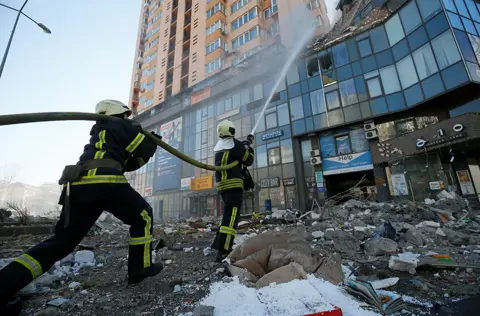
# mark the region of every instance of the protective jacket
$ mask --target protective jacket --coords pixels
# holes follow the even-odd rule
[[[112,121],[111,120],[99,121],[93,126],[90,133],[91,137],[89,143],[84,147],[84,151],[80,158],[80,163],[91,160],[106,159],[111,159],[119,163],[120,168],[116,168],[102,167],[85,171],[80,179],[72,183],[72,185],[107,183],[128,183],[123,173],[126,171],[135,171],[147,163],[150,158],[154,155],[157,146],[142,133],[141,126],[132,121],[124,119]]]
[[[242,170],[242,165],[251,166],[254,160],[254,150],[236,139],[234,139],[234,148],[227,150],[219,151],[215,153],[215,166],[224,166],[236,161],[240,162],[238,165],[231,169],[219,172],[217,171],[215,175],[216,177],[216,184],[219,192],[237,188],[244,189],[244,178]]]

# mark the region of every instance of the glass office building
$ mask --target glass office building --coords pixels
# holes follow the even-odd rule
[[[294,208],[309,209],[314,198],[321,202],[331,196],[349,189],[361,180],[363,189],[353,192],[381,200],[399,197],[417,199],[430,196],[441,188],[458,185],[460,194],[476,194],[479,184],[477,178],[478,160],[462,148],[450,167],[441,158],[443,145],[452,148],[452,144],[445,140],[434,152],[408,151],[408,137],[468,112],[480,112],[478,85],[480,81],[480,5],[473,0],[356,1],[350,9],[351,24],[335,26],[330,35],[320,41],[292,67],[276,91],[264,115],[260,116],[263,105],[274,86],[275,74],[282,64],[282,56],[277,53],[260,52],[246,60],[245,67],[225,71],[177,95],[137,117],[144,127],[163,135],[168,142],[196,160],[213,165],[213,147],[217,141],[216,125],[227,117],[236,124],[237,138],[243,139],[249,134],[256,121],[260,119],[255,135],[255,162],[250,171],[257,184],[256,190],[245,194],[243,212],[264,211],[266,203],[277,209]],[[221,200],[217,194],[211,172],[195,168],[159,150],[155,158],[130,177],[133,187],[150,201],[158,219],[172,220],[193,216],[221,214]],[[448,173],[467,170],[472,189],[464,190],[458,179],[448,179]],[[397,152],[377,150],[398,140]],[[422,179],[412,176],[425,173]],[[376,9],[374,3],[384,3]],[[340,40],[332,34],[342,34]],[[423,164],[424,156],[430,163]]]

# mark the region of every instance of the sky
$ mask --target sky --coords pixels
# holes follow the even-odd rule
[[[135,47],[141,4],[140,0],[119,1],[115,0],[29,0],[23,12],[35,20],[44,24],[51,30],[52,34],[46,34],[33,22],[21,16],[17,27],[0,82],[0,115],[19,113],[61,111],[94,112],[96,103],[103,99],[116,99],[128,104],[131,75],[134,61]],[[84,145],[89,141],[89,132],[93,122],[53,122],[0,126],[0,178],[14,176],[14,180],[34,185],[57,181],[65,165],[76,163],[83,150]],[[0,7],[0,51],[3,56],[17,13],[4,7]],[[4,4],[18,9],[23,5],[24,0],[0,0]]]
[[[103,99],[116,99],[128,104],[131,75],[134,61],[135,47],[141,4],[141,0],[81,0],[29,0],[23,12],[51,29],[52,34],[46,34],[35,24],[22,15],[19,21],[0,82],[0,115],[21,113],[63,111],[93,112],[96,104]],[[53,122],[0,126],[0,179],[13,177],[15,181],[36,185],[58,180],[65,165],[76,163],[83,150],[83,146],[89,141],[89,132],[93,122]],[[4,7],[0,7],[0,51],[4,53],[17,13]],[[0,3],[19,9],[25,0],[0,0]],[[330,18],[334,16],[334,7],[339,0],[326,0]]]

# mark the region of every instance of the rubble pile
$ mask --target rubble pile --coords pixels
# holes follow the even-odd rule
[[[405,309],[405,315],[420,314],[435,307],[457,300],[480,295],[480,210],[472,209],[466,201],[451,193],[442,192],[436,200],[427,200],[421,203],[406,201],[379,203],[352,199],[342,204],[328,207],[312,212],[303,212],[296,210],[275,211],[269,215],[242,216],[238,226],[234,249],[225,263],[220,265],[213,262],[215,254],[209,247],[219,226],[220,218],[209,217],[189,219],[183,222],[155,225],[152,260],[163,262],[165,267],[161,274],[135,286],[126,286],[128,251],[128,226],[108,214],[102,215],[75,252],[54,265],[51,270],[23,290],[27,315],[89,315],[108,314],[131,315],[218,315],[241,303],[221,299],[221,292],[228,290],[253,298],[249,305],[259,307],[250,315],[262,315],[259,311],[268,310],[279,315],[288,314],[289,308],[298,304],[320,311],[328,309],[330,305],[339,306],[345,315],[364,315],[357,309],[371,308],[365,315],[389,313],[396,308]],[[23,236],[0,238],[0,268],[46,236]],[[395,303],[385,310],[379,302],[385,297]],[[294,296],[289,289],[305,289]]]

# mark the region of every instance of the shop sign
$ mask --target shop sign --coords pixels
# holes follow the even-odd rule
[[[208,87],[199,92],[192,93],[191,98],[191,105],[198,103],[210,97],[211,93],[211,89]]]
[[[395,197],[396,196],[407,196],[408,194],[408,188],[404,173],[400,173],[402,174],[392,174],[391,177],[392,185]]]
[[[240,109],[238,108],[237,108],[224,113],[217,116],[216,119],[218,121],[220,121],[224,119],[228,118],[237,114],[240,113]]]
[[[430,191],[431,190],[440,190],[442,188],[443,184],[443,182],[441,181],[432,181],[434,182],[429,182]]]
[[[272,178],[264,179],[260,180],[260,187],[263,188],[270,188],[279,187],[280,185],[280,179],[279,177],[276,177]]]
[[[190,178],[182,178],[181,181],[181,189],[182,191],[189,190],[190,190],[191,186],[191,179],[193,179],[193,177],[188,177]]]
[[[144,195],[145,197],[152,196],[152,187],[145,187],[144,191]]]
[[[268,132],[262,135],[262,140],[264,141],[270,139],[276,138],[278,137],[282,137],[284,134],[283,130],[278,130],[274,131]]]
[[[194,191],[204,190],[213,188],[213,177],[211,176],[205,176],[207,177],[193,178],[191,180],[191,190]]]
[[[456,124],[451,128],[455,134],[449,136],[445,136],[446,133],[444,129],[438,129],[436,135],[436,136],[440,138],[434,140],[428,141],[423,138],[418,138],[416,141],[416,146],[418,150],[439,145],[467,137],[467,134],[463,131],[465,127],[461,124]]]
[[[370,150],[365,152],[348,154],[349,155],[342,155],[334,157],[328,157],[323,159],[323,163],[322,167],[324,175],[330,175],[369,170],[373,170],[373,163],[371,154]]]
[[[319,188],[324,186],[324,182],[323,173],[324,172],[319,171],[315,172],[316,186]]]
[[[294,186],[295,184],[295,178],[293,177],[291,178],[284,178],[283,181],[283,185],[286,186]]]

